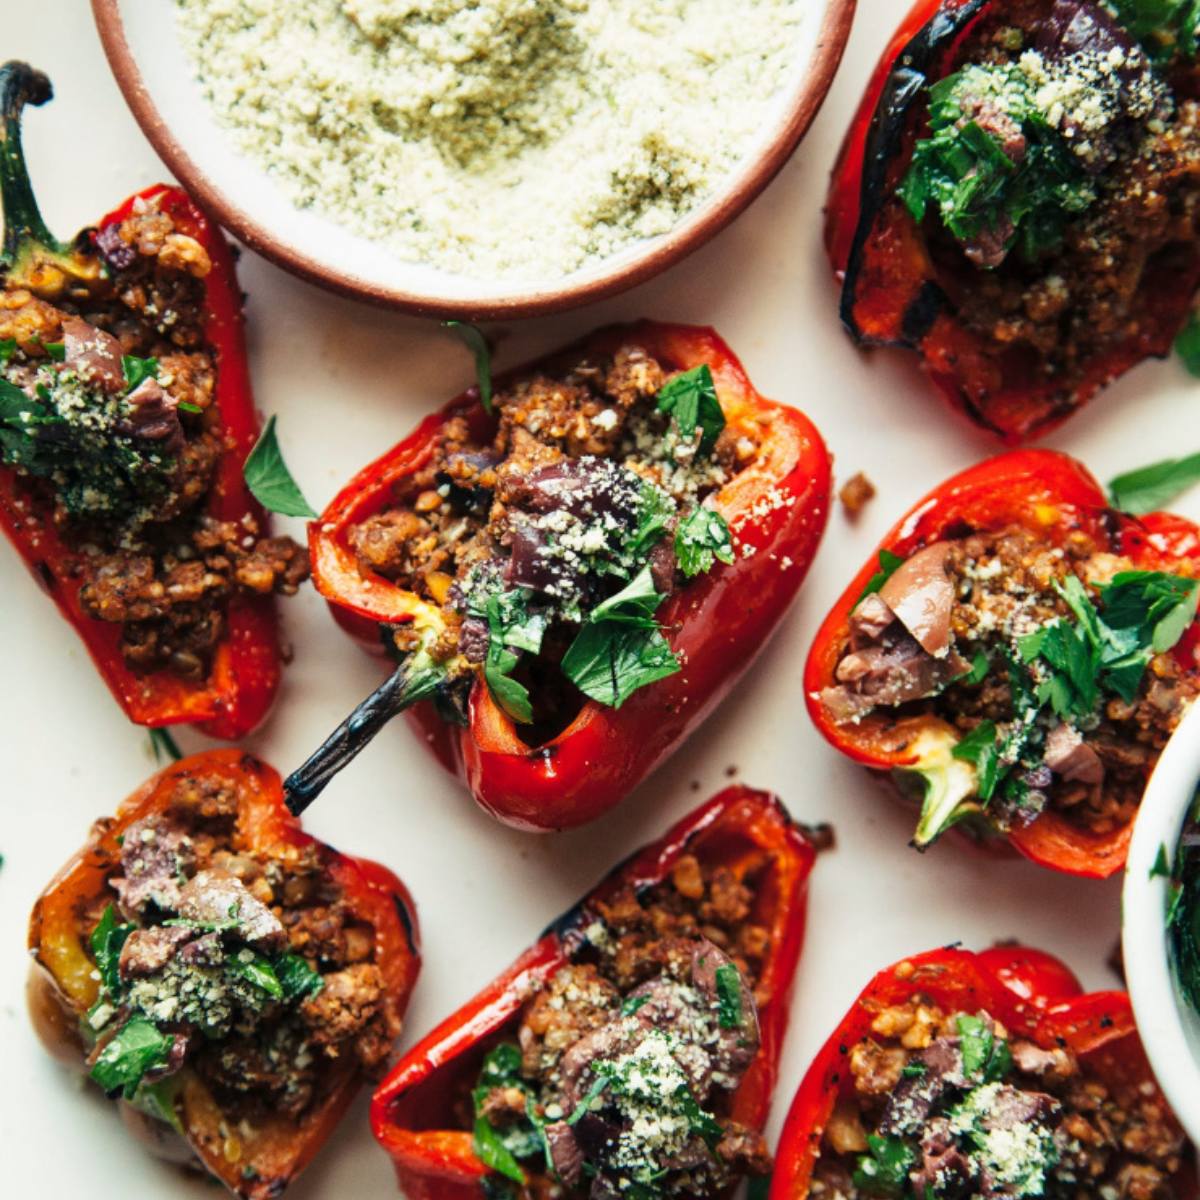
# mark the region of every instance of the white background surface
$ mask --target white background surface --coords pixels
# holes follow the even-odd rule
[[[807,946],[798,977],[771,1136],[812,1054],[873,971],[902,956],[959,938],[972,947],[1015,935],[1064,954],[1091,987],[1114,984],[1105,959],[1118,938],[1118,886],[1057,877],[1023,862],[989,860],[951,841],[922,857],[906,848],[912,818],[816,736],[802,707],[801,668],[815,625],[894,519],[936,481],[995,450],[993,443],[949,413],[899,355],[860,356],[842,334],[819,238],[819,212],[835,148],[871,64],[902,9],[899,4],[863,0],[845,61],[821,116],[790,166],[749,212],[712,244],[656,282],[591,309],[504,329],[499,363],[507,365],[613,320],[645,316],[713,324],[731,342],[760,391],[808,411],[832,446],[839,480],[864,469],[880,491],[855,528],[836,509],[808,583],[767,653],[714,718],[618,810],[579,833],[538,838],[505,830],[483,815],[398,722],[329,789],[308,820],[310,830],[347,851],[377,856],[404,876],[419,904],[426,964],[406,1022],[405,1045],[470,996],[613,863],[727,782],[727,773],[780,793],[798,818],[834,821],[839,844],[814,870]],[[145,733],[126,723],[75,639],[7,546],[0,546],[0,994],[0,1193],[10,1196],[212,1197],[213,1191],[149,1160],[125,1137],[114,1112],[41,1053],[24,1016],[25,921],[36,893],[81,841],[92,818],[108,812],[154,769]],[[248,294],[253,371],[260,409],[277,413],[288,460],[314,506],[322,507],[351,473],[407,433],[420,416],[472,381],[469,356],[435,326],[326,296],[247,254],[240,275]],[[31,163],[48,222],[64,237],[163,174],[112,84],[83,0],[4,0],[0,54],[27,58],[53,75],[58,99],[26,120]],[[344,638],[311,588],[284,607],[286,634],[297,650],[272,719],[247,745],[282,770],[292,769],[379,679],[379,667]],[[1199,385],[1172,362],[1144,365],[1112,388],[1050,442],[1085,459],[1101,479],[1160,457],[1200,450]],[[291,1195],[297,1200],[394,1195],[392,1169],[369,1135],[363,1098]],[[186,729],[178,738],[185,750],[201,749],[203,740]],[[1200,517],[1200,491],[1177,507]]]

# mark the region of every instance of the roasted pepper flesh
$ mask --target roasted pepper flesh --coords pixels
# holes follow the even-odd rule
[[[585,972],[605,929],[619,929],[618,909],[627,909],[634,895],[649,903],[671,891],[696,891],[700,878],[721,878],[720,889],[748,889],[747,919],[755,945],[730,943],[728,954],[752,976],[758,1023],[758,1047],[733,1092],[708,1100],[720,1122],[737,1124],[748,1138],[765,1125],[787,1014],[787,998],[802,943],[805,885],[815,851],[772,797],[740,786],[721,793],[611,875],[578,906],[553,925],[513,966],[415,1047],[400,1062],[375,1095],[371,1118],[376,1137],[394,1160],[401,1188],[411,1200],[477,1197],[512,1186],[517,1196],[551,1178],[553,1172],[536,1158],[523,1159],[524,1186],[498,1172],[488,1148],[492,1169],[478,1156],[479,1130],[473,1135],[463,1109],[487,1059],[494,1063],[496,1046],[513,1043],[523,1023],[522,1045],[555,1036],[545,1017],[557,1011],[553,998],[568,972]],[[618,934],[613,959],[631,972],[630,981],[644,981],[623,1003],[630,1014],[657,1001],[641,998],[656,987],[638,953],[648,952],[646,940]],[[543,1093],[537,1092],[531,1111],[544,1128]],[[517,1086],[535,1091],[533,1061]],[[488,1095],[485,1112],[497,1102]]]
[[[1081,464],[1059,453],[1026,451],[1002,455],[964,471],[933,491],[897,524],[836,605],[817,634],[806,668],[805,689],[811,717],[831,744],[871,769],[890,771],[906,791],[924,792],[916,845],[923,846],[958,821],[984,836],[1002,833],[1021,854],[1054,869],[1098,878],[1112,874],[1123,864],[1141,790],[1163,742],[1200,687],[1195,577],[1200,574],[1195,526],[1165,513],[1135,518],[1109,510],[1103,491]],[[1172,620],[1161,628],[1147,617],[1146,598],[1161,591]],[[1120,609],[1132,600],[1128,626]]]
[[[589,821],[622,799],[714,707],[763,644],[795,594],[818,544],[827,514],[830,462],[817,432],[799,412],[759,397],[726,346],[709,330],[647,323],[602,331],[577,346],[496,380],[496,394],[539,386],[577,387],[582,363],[609,361],[632,348],[667,379],[657,403],[678,380],[708,373],[725,432],[721,444],[733,459],[744,447],[749,459],[702,492],[702,508],[681,507],[677,519],[686,522],[689,512],[709,514],[728,530],[730,541],[702,571],[666,590],[651,577],[642,600],[630,597],[641,576],[628,583],[621,595],[645,638],[664,638],[652,651],[671,657],[659,678],[603,702],[580,692],[550,660],[552,681],[539,685],[540,676],[507,678],[529,688],[533,724],[511,702],[494,675],[496,657],[477,667],[461,651],[460,614],[450,613],[438,597],[439,571],[424,575],[415,591],[371,568],[363,532],[391,514],[443,449],[449,432],[486,447],[497,426],[471,393],[459,398],[349,483],[310,529],[314,581],[342,623],[378,647],[377,625],[394,627],[386,640],[400,643],[407,658],[392,689],[392,709],[412,704],[410,716],[441,761],[461,776],[484,809],[510,824],[537,830],[565,828]],[[301,805],[327,777],[319,765],[354,753],[361,744],[343,728],[322,755],[288,784]],[[554,460],[573,469],[612,461],[575,449]],[[421,674],[429,659],[464,686],[447,688]],[[380,704],[375,701],[351,723],[374,730],[384,720]],[[442,503],[437,494],[417,496],[404,519],[423,505]],[[432,689],[442,694],[442,702],[412,702]],[[655,549],[671,541],[664,532]],[[643,575],[654,566],[647,554]]]
[[[402,884],[383,866],[343,855],[307,836],[285,809],[279,777],[271,768],[236,750],[192,755],[156,775],[122,805],[115,816],[98,821],[82,851],[66,864],[36,903],[30,922],[30,1014],[49,1051],[81,1068],[120,1101],[127,1124],[140,1128],[157,1153],[208,1172],[247,1200],[277,1196],[309,1162],[339,1121],[365,1074],[382,1065],[397,1031],[420,965],[413,904]]]
[[[265,515],[244,484],[242,467],[259,434],[244,346],[242,302],[229,246],[204,214],[178,189],[155,185],[130,199],[67,247],[52,239],[39,214],[24,167],[19,126],[23,105],[50,99],[50,83],[23,63],[0,68],[5,136],[0,160],[6,218],[0,301],[0,522],[19,553],[83,641],[103,678],[131,720],[152,727],[192,721],[214,737],[237,738],[262,722],[277,690],[281,658],[272,591],[293,591],[309,570],[302,551],[287,538],[270,538]]]

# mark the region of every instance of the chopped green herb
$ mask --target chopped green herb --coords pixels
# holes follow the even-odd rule
[[[121,982],[119,974],[119,962],[122,949],[126,941],[135,928],[134,924],[117,922],[115,907],[110,903],[105,909],[99,922],[91,934],[90,943],[102,984],[110,997],[120,996]]]
[[[183,755],[170,732],[164,728],[151,728],[148,734],[150,746],[157,763],[179,761]]]
[[[626,554],[631,561],[642,561],[648,552],[665,534],[676,509],[674,502],[663,490],[648,481],[642,483],[637,525],[625,548]]]
[[[530,1098],[527,1086],[520,1075],[521,1051],[513,1043],[500,1043],[487,1054],[482,1065],[477,1085],[471,1092],[475,1115],[473,1131],[473,1149],[479,1159],[492,1170],[519,1184],[525,1183],[525,1174],[516,1160],[545,1151],[545,1137],[535,1113],[531,1117]],[[516,1122],[502,1130],[495,1129],[483,1113],[483,1105],[491,1091],[499,1087],[516,1087],[526,1094],[526,1120]]]
[[[1142,46],[1153,62],[1166,63],[1179,53],[1190,59],[1195,57],[1197,52],[1197,34],[1200,23],[1200,3],[1196,0],[1109,0],[1120,23]]]
[[[584,694],[611,707],[620,707],[638,688],[678,672],[680,664],[652,616],[663,598],[655,590],[649,567],[645,567],[624,589],[594,609],[562,659],[562,671]]]
[[[730,1029],[739,1027],[742,1021],[742,1013],[741,980],[736,967],[727,963],[717,968],[715,978],[718,1003],[718,1021],[721,1028]]]
[[[676,1091],[675,1097],[683,1114],[688,1121],[690,1132],[702,1138],[712,1148],[724,1135],[724,1130],[713,1115],[702,1109],[686,1084],[682,1084]]]
[[[273,414],[268,420],[259,439],[246,460],[243,472],[247,486],[258,501],[270,511],[295,517],[316,518],[318,514],[305,499],[283,459],[276,433],[276,418]]]
[[[698,429],[702,432],[698,448],[700,454],[709,455],[725,425],[725,418],[717,395],[711,370],[706,363],[697,367],[674,376],[664,384],[657,397],[657,407],[659,411],[670,415],[680,435],[686,440],[690,440]]]
[[[955,681],[968,686],[976,685],[982,682],[988,674],[991,664],[988,655],[981,650],[973,656],[971,668],[967,673],[960,677]]]
[[[192,414],[198,414],[204,412],[200,406],[190,402],[184,401],[180,401],[177,406],[178,410]]]
[[[274,999],[280,1000],[284,998],[284,989],[270,961],[264,956],[252,953],[246,949],[234,953],[228,961],[228,968],[230,972],[245,979]]]
[[[17,349],[17,343],[15,339],[11,338],[0,339],[0,366],[6,365]]]
[[[904,1140],[898,1137],[885,1137],[873,1134],[867,1136],[868,1152],[859,1156],[853,1175],[853,1181],[856,1187],[870,1194],[888,1197],[901,1197],[906,1193],[909,1173],[915,1163],[915,1153]]]
[[[924,1077],[927,1073],[927,1068],[925,1064],[919,1061],[914,1060],[909,1062],[902,1068],[901,1073],[902,1077],[907,1078],[919,1078]]]
[[[856,606],[869,595],[879,592],[887,581],[904,562],[905,558],[885,548],[879,551],[878,559],[880,568],[868,581],[856,601]]]
[[[153,1068],[165,1066],[174,1040],[172,1036],[162,1034],[152,1022],[144,1017],[136,1016],[127,1021],[112,1037],[98,1056],[89,1075],[108,1095],[120,1091],[126,1099],[132,1099],[146,1073]]]
[[[1030,261],[1060,244],[1068,218],[1091,207],[1098,191],[1060,133],[1049,124],[1037,104],[1036,87],[1017,64],[973,64],[934,83],[929,87],[929,137],[917,141],[908,171],[897,192],[915,220],[923,220],[930,206],[948,231],[961,243],[1004,232],[1003,252],[1016,244]],[[1020,127],[1026,145],[1019,163],[1008,157],[999,138],[979,125],[972,117],[984,97]]]
[[[474,355],[477,384],[481,405],[487,413],[491,414],[493,410],[493,388],[491,374],[491,351],[486,337],[478,327],[472,324],[455,320],[443,321],[443,327],[448,329],[458,337]]]
[[[497,702],[514,720],[528,724],[534,719],[528,689],[511,676],[519,661],[518,650],[538,653],[548,622],[547,614],[538,611],[530,612],[528,604],[531,593],[524,588],[490,595],[481,609],[473,606],[472,613],[486,618],[489,628],[489,646],[484,665],[485,682]]]
[[[157,379],[159,363],[156,358],[142,358],[131,356],[122,356],[122,365],[127,385],[127,390],[131,392],[147,379]]]
[[[1109,484],[1110,499],[1115,508],[1136,515],[1143,515],[1163,508],[1200,481],[1200,452],[1183,458],[1163,460],[1115,477]],[[1197,342],[1194,374],[1200,375],[1200,324],[1196,324]]]
[[[315,995],[322,991],[325,986],[321,976],[303,956],[288,952],[273,961],[273,970],[283,991],[283,997],[286,1001],[291,1002]]]
[[[185,1132],[176,1107],[176,1101],[179,1090],[179,1082],[177,1078],[171,1077],[152,1084],[141,1083],[131,1100],[132,1106],[151,1117],[168,1125],[181,1135]]]
[[[703,505],[696,508],[680,522],[675,535],[675,551],[678,564],[684,575],[689,579],[711,570],[717,560],[729,564],[735,562],[730,529],[721,514]]]
[[[985,1082],[991,1082],[1001,1079],[1010,1071],[1013,1063],[1006,1039],[996,1039],[987,1024],[981,1017],[960,1015],[956,1022],[959,1035],[964,1075],[969,1079],[980,1075]]]
[[[65,344],[62,342],[50,342],[48,343],[42,343],[42,347],[53,362],[60,363],[65,362]]]
[[[622,1005],[621,1010],[622,1015],[628,1016],[636,1014],[649,1000],[649,996],[644,995],[640,996],[633,996],[626,999]]]
[[[983,720],[953,747],[952,756],[956,759],[968,762],[975,766],[977,777],[977,792],[980,799],[986,801],[992,797],[1000,777],[1001,764],[997,739],[997,727],[992,720]]]
[[[591,1108],[593,1103],[612,1083],[613,1077],[609,1074],[600,1074],[593,1082],[588,1091],[578,1103],[573,1111],[566,1120],[567,1125],[575,1125]]]

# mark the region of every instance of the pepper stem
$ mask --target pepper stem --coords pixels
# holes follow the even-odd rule
[[[432,661],[424,651],[419,651],[404,660],[389,679],[358,705],[303,765],[284,781],[284,791],[287,807],[293,815],[300,816],[321,793],[332,779],[359,754],[388,722],[415,703],[432,695],[446,677],[445,669]]]
[[[4,220],[3,260],[11,267],[32,250],[41,250],[53,256],[66,254],[69,249],[56,240],[44,222],[33,191],[23,149],[21,124],[25,104],[41,106],[54,97],[52,85],[45,74],[20,61],[9,61],[0,68],[0,189]]]

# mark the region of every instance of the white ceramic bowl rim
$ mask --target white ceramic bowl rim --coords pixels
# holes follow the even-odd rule
[[[169,0],[92,0],[93,13],[115,78],[144,133],[177,179],[240,240],[287,270],[335,291],[418,313],[489,320],[526,316],[577,306],[625,289],[658,273],[708,240],[742,211],[785,164],[813,120],[828,91],[848,37],[856,0],[820,0],[806,16],[789,85],[773,102],[771,116],[741,162],[711,197],[664,235],[636,244],[596,265],[555,280],[484,282],[407,262],[322,215],[299,210],[258,165],[237,151],[201,94],[175,28],[175,4]]]
[[[1161,1088],[1194,1143],[1200,1144],[1200,1019],[1176,987],[1165,928],[1169,880],[1152,872],[1163,846],[1172,859],[1185,816],[1200,781],[1200,703],[1193,704],[1166,746],[1151,777],[1136,820],[1127,861],[1122,898],[1122,950],[1127,983],[1141,1039]]]

